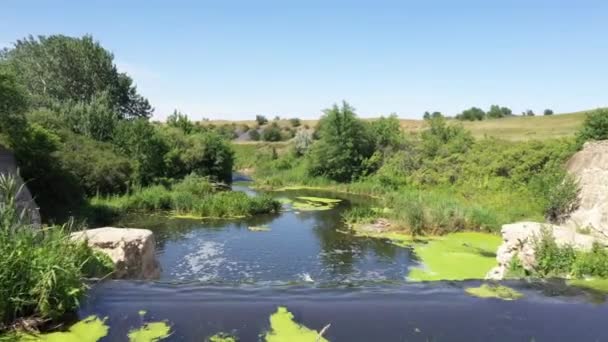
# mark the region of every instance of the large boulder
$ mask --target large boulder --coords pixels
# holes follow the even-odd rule
[[[567,164],[567,170],[571,174],[578,180],[580,187],[580,194],[579,192],[580,203],[578,209],[571,214],[569,219],[563,225],[569,228],[574,229],[584,228],[590,230],[593,235],[608,237],[608,141],[586,142],[582,150],[573,155]]]
[[[595,242],[604,243],[606,242],[591,235],[579,233],[567,227],[563,227],[549,224],[533,222],[521,222],[517,223],[503,225],[501,231],[503,242],[497,252],[497,258],[498,266],[493,269],[487,274],[486,278],[491,279],[503,279],[508,271],[509,265],[514,257],[518,258],[521,265],[528,270],[533,270],[536,265],[535,250],[535,242],[541,235],[543,230],[546,230],[552,234],[558,246],[562,246],[569,245],[579,250],[590,250]]]
[[[92,229],[72,233],[71,238],[76,241],[86,240],[89,246],[108,255],[115,264],[114,278],[143,279],[157,279],[160,275],[160,267],[155,257],[155,240],[152,231],[145,229],[123,228],[106,227],[102,228]]]

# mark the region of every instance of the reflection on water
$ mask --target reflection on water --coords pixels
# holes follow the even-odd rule
[[[121,223],[126,226],[146,227],[154,230],[157,241],[158,258],[164,271],[160,279],[170,281],[197,281],[213,283],[263,283],[278,284],[312,282],[319,284],[346,284],[383,281],[404,281],[412,258],[411,250],[397,247],[383,241],[354,237],[339,231],[345,229],[341,217],[343,211],[353,205],[365,204],[361,198],[347,198],[331,210],[317,211],[294,211],[287,205],[284,212],[278,215],[267,215],[233,221],[219,220],[198,221],[179,219],[168,219],[160,216],[132,217]],[[300,196],[319,195],[318,191],[292,191],[276,194],[281,197],[294,198]],[[269,231],[259,232],[248,230],[249,226],[268,226]],[[238,190],[252,191],[240,185]]]

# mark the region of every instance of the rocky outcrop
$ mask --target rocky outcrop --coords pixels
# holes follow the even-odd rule
[[[153,233],[149,230],[145,229],[121,228],[105,227],[103,228],[91,229],[78,232],[72,233],[71,238],[77,241],[86,240],[91,247],[108,255],[115,264],[114,278],[143,279],[157,279],[160,275],[160,267],[155,257],[155,241]]]
[[[540,238],[543,228],[551,233],[559,246],[569,245],[580,250],[590,250],[593,246],[594,242],[603,242],[592,236],[579,233],[566,227],[559,226],[534,222],[521,222],[517,223],[503,225],[501,231],[503,242],[497,252],[497,258],[498,266],[491,270],[486,277],[490,279],[503,279],[507,272],[512,258],[517,257],[521,265],[528,270],[533,270],[536,264],[535,252],[534,248],[536,239]]]
[[[597,142],[587,142],[581,151],[577,152],[567,163],[567,168],[568,172],[577,178],[580,186],[580,203],[578,209],[571,214],[569,218],[564,224],[564,226],[574,230],[583,228],[589,230],[591,234],[600,237],[608,237],[608,141],[601,141]]]
[[[17,195],[17,205],[20,212],[25,212],[25,216],[32,225],[40,227],[41,219],[39,210],[28,189],[23,183],[23,181],[19,175],[16,161],[12,153],[1,145],[0,146],[0,174],[6,174],[14,176],[17,181],[20,192]]]
[[[569,245],[580,250],[586,250],[591,248],[594,242],[604,245],[608,245],[608,141],[587,142],[581,151],[577,152],[567,163],[567,171],[578,180],[580,186],[579,201],[579,206],[561,226],[531,222],[525,222],[503,225],[502,230],[503,243],[497,251],[497,258],[498,266],[488,273],[487,278],[494,279],[503,279],[513,257],[518,257],[522,266],[530,271],[536,263],[534,248],[535,240],[540,234],[542,229],[546,229],[552,233],[558,245]]]

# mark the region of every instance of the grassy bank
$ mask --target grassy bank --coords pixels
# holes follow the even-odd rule
[[[115,216],[130,212],[136,212],[165,211],[174,216],[186,216],[196,218],[218,218],[241,217],[267,213],[274,213],[280,210],[280,203],[265,195],[251,197],[242,192],[225,191],[217,188],[205,178],[194,175],[191,175],[176,183],[168,185],[158,185],[137,189],[125,195],[102,197],[98,196],[91,199],[92,216],[98,215]],[[104,217],[94,217],[94,220],[101,221]]]
[[[106,276],[112,270],[110,261],[104,256],[95,252],[84,243],[74,243],[69,238],[69,233],[74,227],[70,226],[38,228],[31,226],[26,220],[15,204],[16,195],[20,190],[13,178],[0,175],[0,253],[3,257],[0,263],[0,331],[9,329],[13,323],[21,319],[34,318],[30,322],[34,328],[40,323],[48,323],[60,321],[64,316],[75,311],[87,288],[85,278]]]

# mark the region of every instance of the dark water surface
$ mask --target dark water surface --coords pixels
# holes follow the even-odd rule
[[[140,309],[146,311],[145,321],[165,320],[172,326],[170,341],[201,341],[217,332],[233,332],[243,341],[259,341],[269,327],[269,316],[280,306],[284,306],[295,315],[295,320],[316,331],[331,323],[325,337],[331,341],[608,341],[608,307],[602,298],[559,285],[541,285],[516,282],[508,284],[524,293],[525,298],[514,301],[473,298],[463,291],[467,286],[479,286],[480,282],[451,282],[409,283],[405,280],[410,267],[418,265],[411,250],[395,246],[385,241],[353,237],[345,232],[340,213],[353,205],[368,205],[367,199],[307,191],[275,193],[279,197],[315,196],[344,198],[333,210],[302,212],[290,209],[278,215],[228,221],[201,221],[170,219],[157,216],[133,217],[122,223],[127,226],[153,229],[157,240],[157,256],[163,269],[160,282],[108,281],[95,286],[79,311],[82,317],[93,314],[108,318],[109,334],[103,341],[124,341],[128,331],[141,325]],[[248,226],[269,225],[269,232],[251,232]],[[235,189],[255,195],[249,188],[241,186]]]

